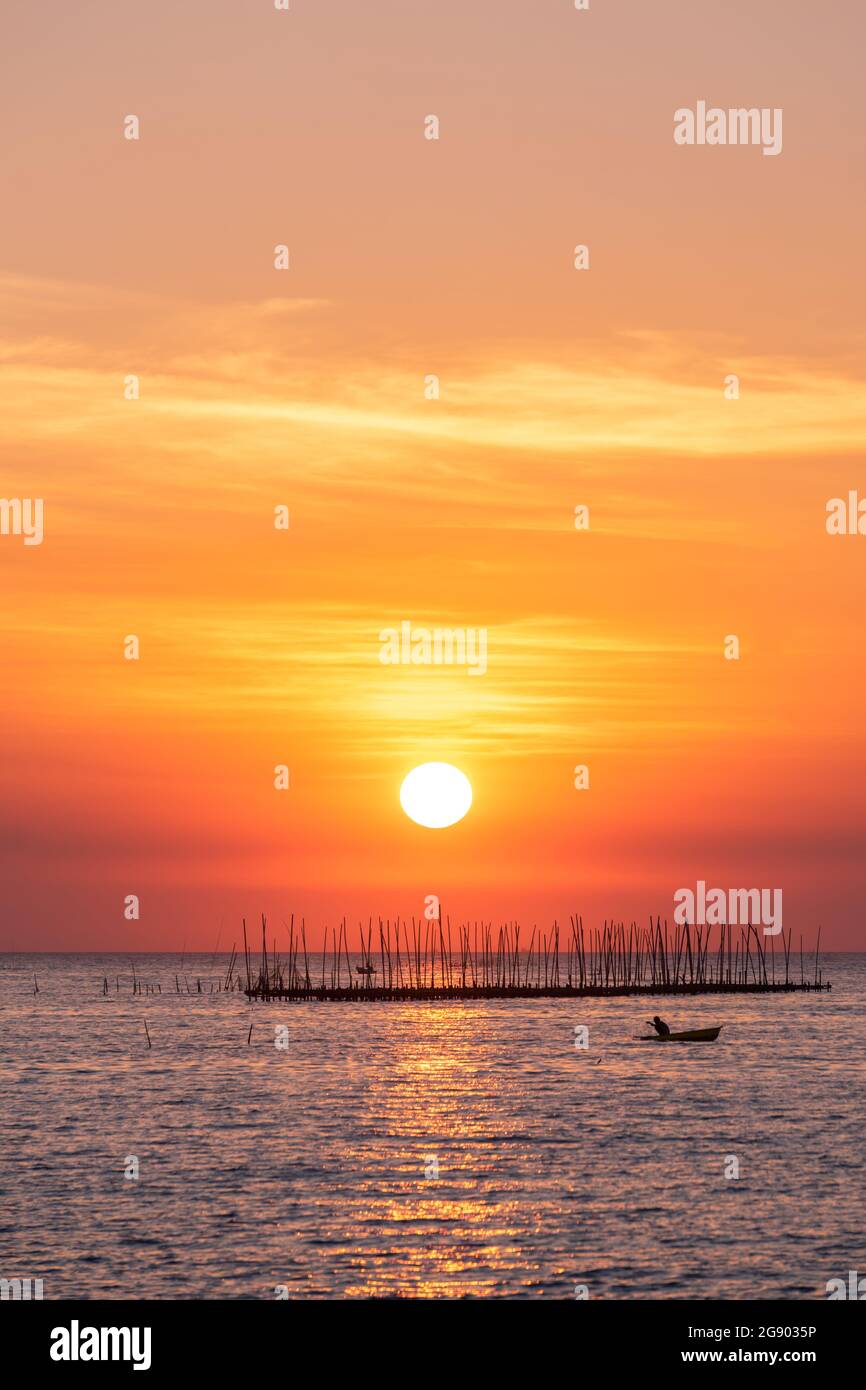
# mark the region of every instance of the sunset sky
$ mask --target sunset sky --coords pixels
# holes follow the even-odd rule
[[[784,0],[716,5],[508,0],[295,0],[286,14],[266,0],[97,0],[86,6],[9,5],[3,35],[0,279],[0,496],[44,498],[44,544],[0,535],[3,718],[0,949],[208,949],[240,937],[240,918],[305,916],[311,943],[340,918],[419,915],[432,892],[454,919],[669,918],[678,886],[782,887],[785,926],[836,949],[864,948],[866,536],[828,536],[827,499],[866,490],[862,275],[866,112],[854,4]],[[673,112],[697,102],[784,109],[784,151],[675,146]],[[488,629],[488,670],[382,666],[378,633],[401,623]],[[456,763],[474,784],[474,808],[457,827],[431,832],[409,822],[397,800],[403,775],[431,758]],[[140,895],[141,920],[124,921],[123,898]],[[575,244],[590,246],[590,271],[573,269]],[[574,765],[590,766],[590,790],[573,789]],[[274,765],[289,765],[290,790],[274,790]],[[290,270],[274,270],[274,246],[290,246]],[[140,661],[124,660],[125,635],[140,637]],[[726,635],[740,637],[740,661],[724,660]],[[576,505],[590,507],[590,530],[574,530]],[[140,400],[123,398],[127,375],[140,376]],[[138,142],[122,136],[130,112],[142,123]],[[441,399],[424,399],[427,375],[439,375]],[[423,138],[427,115],[439,116],[440,140]],[[290,530],[274,529],[277,505],[289,506]],[[724,396],[728,374],[740,376],[740,400]]]

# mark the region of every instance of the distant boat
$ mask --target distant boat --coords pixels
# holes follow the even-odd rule
[[[654,1035],[641,1035],[636,1039],[643,1041],[666,1042],[674,1041],[687,1042],[709,1042],[717,1039],[723,1025],[718,1027],[678,1032],[673,1032],[666,1036]]]
[[[356,965],[355,969],[357,974],[371,976],[378,972],[375,966],[369,965]]]

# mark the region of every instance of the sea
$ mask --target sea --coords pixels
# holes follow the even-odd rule
[[[425,1002],[249,1002],[242,993],[218,991],[228,958],[186,955],[8,954],[0,956],[0,1278],[41,1279],[44,1299],[513,1298],[824,1300],[829,1281],[866,1269],[864,1148],[866,1144],[866,955],[822,953],[821,970],[833,989],[809,994]],[[676,1029],[724,1025],[716,1044],[660,1044],[637,1041],[657,1011]]]

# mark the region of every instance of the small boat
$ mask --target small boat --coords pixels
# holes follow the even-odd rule
[[[676,1041],[681,1042],[710,1042],[717,1039],[723,1025],[718,1027],[678,1032],[673,1032],[666,1036],[656,1034],[639,1036],[637,1040],[645,1041],[664,1042]]]
[[[377,973],[377,968],[371,964],[367,965],[356,965],[355,969],[358,974],[367,976],[371,976]]]

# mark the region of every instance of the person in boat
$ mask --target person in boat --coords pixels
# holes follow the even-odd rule
[[[658,1016],[654,1016],[652,1022],[657,1034],[661,1037],[669,1037],[671,1032],[669,1025]]]

